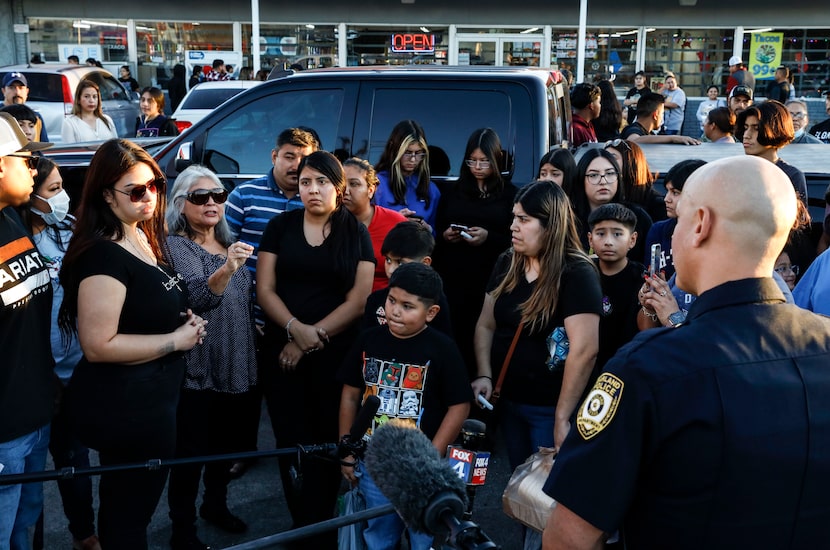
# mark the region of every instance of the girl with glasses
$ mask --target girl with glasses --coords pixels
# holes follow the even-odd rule
[[[432,229],[435,224],[435,219],[440,192],[437,186],[430,180],[429,152],[425,134],[420,125],[413,120],[405,120],[398,123],[393,129],[381,157],[376,166],[379,182],[375,198],[375,204],[398,211],[405,216],[426,224]]]
[[[507,162],[498,134],[491,128],[482,128],[473,132],[468,139],[458,182],[445,190],[439,202],[436,223],[437,239],[433,256],[434,266],[443,279],[445,292],[450,308],[453,333],[471,374],[474,373],[475,357],[473,349],[473,339],[475,323],[481,310],[488,278],[499,255],[510,246],[510,226],[512,202],[517,190],[501,171]]]
[[[589,250],[588,235],[589,231],[588,218],[591,212],[600,206],[611,202],[623,204],[633,211],[637,218],[636,230],[639,242],[628,253],[629,258],[639,262],[643,249],[641,236],[647,233],[652,224],[650,216],[638,205],[626,201],[625,191],[620,179],[620,169],[615,157],[605,149],[594,147],[584,151],[577,165],[577,177],[572,187],[564,189],[571,201],[574,208],[579,236],[585,250]]]
[[[203,341],[206,329],[204,320],[189,309],[183,279],[165,261],[164,216],[166,201],[163,173],[150,155],[141,148],[126,140],[111,140],[103,143],[92,158],[83,190],[74,234],[67,250],[60,273],[65,295],[58,319],[63,333],[77,333],[83,352],[67,387],[67,411],[82,443],[98,451],[100,464],[107,466],[175,456],[176,411],[186,367],[184,353]],[[99,537],[103,548],[147,549],[147,529],[166,482],[166,469],[103,473],[99,486]]]
[[[180,274],[187,289],[189,307],[203,316],[210,329],[201,346],[196,346],[185,355],[187,369],[179,403],[177,421],[177,458],[232,453],[247,450],[240,427],[258,405],[256,388],[257,378],[251,297],[253,280],[249,271],[242,267],[253,252],[253,246],[234,239],[224,215],[225,204],[228,194],[215,174],[204,166],[192,165],[178,175],[170,194],[171,207],[166,212],[168,231],[167,243],[171,266]],[[246,524],[227,509],[227,496],[231,462],[211,462],[206,464],[189,464],[171,469],[168,498],[172,527],[171,548],[186,550],[206,548],[196,535],[196,503],[203,466],[205,491],[199,513],[205,520],[228,532],[239,533],[247,529]]]

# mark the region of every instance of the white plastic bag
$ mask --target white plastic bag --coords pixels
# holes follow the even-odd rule
[[[366,527],[366,520],[339,528],[338,533],[338,550],[366,550],[366,545],[363,538],[363,532]],[[364,497],[357,487],[355,487],[343,494],[341,502],[340,516],[344,516],[363,511],[367,508]]]

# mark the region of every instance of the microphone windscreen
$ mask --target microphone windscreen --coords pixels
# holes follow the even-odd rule
[[[426,516],[425,511],[439,496],[450,494],[465,505],[467,501],[465,484],[438,452],[424,433],[413,424],[394,418],[375,429],[369,442],[364,461],[369,474],[379,489],[390,501],[406,524],[417,531],[432,534],[435,530],[432,519]]]

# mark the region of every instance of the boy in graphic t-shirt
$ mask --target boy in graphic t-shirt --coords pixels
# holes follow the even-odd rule
[[[628,259],[626,254],[636,243],[638,233],[634,230],[637,220],[636,215],[622,204],[610,203],[593,210],[587,220],[590,228],[589,242],[597,257],[596,262],[600,272],[603,300],[599,331],[599,350],[593,374],[598,375],[604,365],[622,346],[630,341],[638,332],[637,317],[639,306],[637,294],[643,283],[644,265]]]
[[[419,427],[430,439],[441,455],[445,454],[447,446],[455,440],[469,411],[472,392],[460,352],[452,339],[428,325],[440,309],[438,302],[442,294],[441,277],[430,267],[421,263],[407,263],[397,268],[391,277],[385,307],[387,324],[363,331],[346,357],[338,373],[338,378],[343,384],[339,424],[341,434],[348,434],[363,400],[370,395],[378,395],[380,405],[369,431],[392,418],[404,419]],[[395,547],[405,527],[399,516],[394,513],[369,521],[363,536],[369,550]],[[358,485],[369,509],[387,502],[359,461],[345,459],[341,472],[350,483]],[[432,543],[432,536],[410,530],[410,549],[415,550],[428,550]]]

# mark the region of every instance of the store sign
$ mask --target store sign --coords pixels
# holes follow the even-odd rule
[[[391,51],[394,53],[434,53],[435,49],[435,38],[433,34],[419,33],[397,33],[392,35],[391,40]]]
[[[781,62],[783,39],[783,33],[763,32],[765,33],[752,33],[750,47],[750,58],[748,67],[755,77],[760,80],[774,78],[775,71]]]

